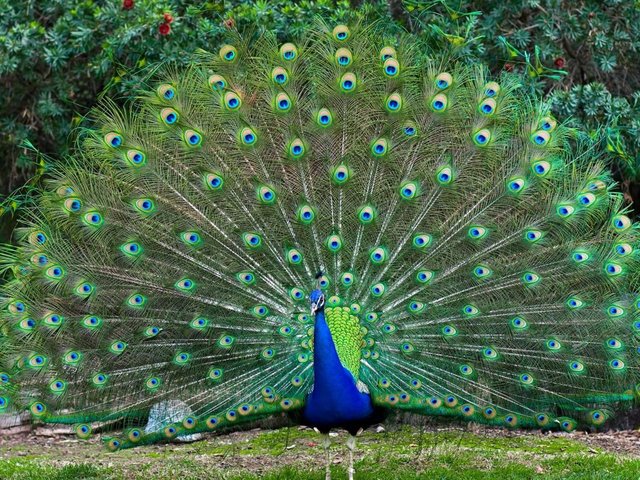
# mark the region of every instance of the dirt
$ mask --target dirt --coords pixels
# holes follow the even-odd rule
[[[469,431],[487,437],[499,437],[503,438],[514,437],[529,437],[534,436],[542,438],[554,438],[559,437],[578,441],[599,449],[613,453],[621,453],[633,456],[640,457],[640,430],[624,430],[604,432],[594,432],[578,431],[570,433],[560,432],[518,431],[512,431],[503,429],[489,428],[480,426],[476,426]]]
[[[210,465],[220,468],[243,468],[258,473],[284,464],[298,466],[320,465],[322,458],[318,453],[321,438],[311,430],[300,432],[305,427],[291,427],[297,438],[287,441],[284,435],[272,447],[277,453],[256,452],[246,456],[254,447],[251,443],[267,430],[256,429],[206,437],[205,443],[154,445],[107,455],[100,439],[79,440],[62,429],[38,428],[31,431],[0,436],[0,459],[43,455],[49,458],[51,464],[62,466],[80,461],[99,466],[109,467],[125,464],[130,468],[140,465],[151,465],[159,457],[171,460],[189,459],[201,465]],[[558,432],[514,431],[471,425],[469,427],[427,428],[424,433],[443,434],[470,432],[485,438],[501,438],[534,437],[550,439],[557,437],[578,441],[588,445],[595,454],[601,449],[608,452],[640,457],[640,430],[626,430],[596,433],[580,432],[565,433]],[[383,428],[369,430],[361,440],[361,445],[374,444],[377,435],[385,434]],[[346,432],[340,432],[332,439],[334,445],[345,444]],[[343,461],[343,455],[335,455],[333,461],[338,464]],[[245,454],[239,455],[240,450]]]

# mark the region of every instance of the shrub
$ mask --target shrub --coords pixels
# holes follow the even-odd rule
[[[140,70],[155,62],[188,63],[189,54],[198,48],[213,49],[220,43],[228,27],[274,30],[283,40],[302,31],[319,15],[331,22],[343,21],[353,15],[391,22],[426,38],[466,61],[484,61],[496,73],[503,69],[526,71],[528,88],[548,97],[558,118],[591,133],[602,129],[603,147],[613,162],[613,167],[631,199],[640,175],[640,3],[622,0],[560,0],[488,0],[474,1],[366,0],[246,1],[239,0],[192,2],[181,0],[125,0],[68,2],[64,0],[43,0],[39,2],[7,2],[0,20],[0,83],[3,93],[0,146],[0,165],[6,174],[0,175],[0,197],[22,184],[36,169],[36,155],[22,143],[29,139],[41,153],[62,156],[70,143],[69,135],[108,86],[108,95],[127,97],[141,82]]]

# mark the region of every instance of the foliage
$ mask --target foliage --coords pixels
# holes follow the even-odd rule
[[[603,128],[605,147],[627,181],[640,180],[640,29],[640,3],[621,0],[587,0],[579,2],[563,0],[529,0],[435,1],[427,2],[408,0],[404,2],[415,19],[414,29],[441,33],[441,37],[471,60],[477,56],[495,71],[502,69],[526,72],[530,81],[528,86],[541,95],[548,94],[555,113],[560,119],[590,133]]]
[[[29,139],[39,151],[58,157],[71,145],[70,135],[106,87],[111,87],[108,95],[126,97],[134,91],[144,67],[156,61],[185,63],[196,48],[213,49],[221,40],[228,26],[274,30],[283,38],[300,33],[318,15],[339,21],[356,14],[392,21],[445,46],[466,60],[487,62],[496,73],[503,68],[529,72],[529,86],[541,95],[548,92],[557,117],[591,133],[604,126],[604,145],[628,186],[640,176],[640,2],[621,0],[477,0],[396,1],[364,0],[245,1],[239,0],[192,2],[185,0],[87,0],[70,3],[63,0],[30,0],[22,2],[5,2],[0,22],[0,81],[4,94],[0,124],[0,167],[0,196],[18,188],[32,174],[39,159],[22,143]]]
[[[21,184],[33,169],[33,154],[20,144],[29,138],[40,151],[59,156],[70,146],[69,135],[96,101],[105,87],[110,87],[109,95],[127,97],[141,80],[138,72],[147,65],[160,61],[184,64],[189,61],[189,54],[199,48],[212,49],[220,43],[227,28],[225,21],[233,18],[239,29],[259,25],[266,29],[297,34],[318,15],[340,18],[350,4],[338,1],[338,10],[330,0],[294,2],[286,1],[271,2],[213,1],[200,3],[177,0],[96,1],[90,0],[70,3],[63,0],[32,1],[4,3],[3,15],[0,21],[0,80],[4,93],[0,130],[7,133],[0,141],[0,156],[5,174],[0,177],[0,191],[7,193]],[[165,13],[172,16],[169,32],[166,27]]]

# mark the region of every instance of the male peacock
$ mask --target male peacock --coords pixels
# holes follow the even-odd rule
[[[88,437],[95,425],[111,422],[123,432],[106,440],[112,450],[230,427],[282,411],[324,433],[341,426],[353,434],[395,409],[503,426],[571,430],[579,426],[599,426],[639,393],[640,305],[632,290],[638,237],[593,146],[550,117],[546,108],[522,93],[518,76],[507,74],[492,82],[484,68],[449,61],[408,36],[386,38],[378,26],[317,26],[298,43],[279,45],[271,34],[252,39],[237,35],[216,54],[197,53],[189,70],[161,69],[134,105],[123,109],[105,101],[95,113],[95,129],[84,131],[75,156],[52,170],[48,188],[38,193],[13,246],[5,246],[1,258],[10,279],[3,287],[0,320],[0,409],[27,409],[42,422],[73,423],[80,438]],[[165,427],[146,433],[143,425],[152,407],[178,401],[187,406],[184,419],[167,418]]]

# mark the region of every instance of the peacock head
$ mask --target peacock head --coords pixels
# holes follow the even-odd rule
[[[314,315],[319,312],[324,311],[325,299],[324,293],[321,290],[317,289],[312,291],[310,295],[311,307],[311,314]]]

